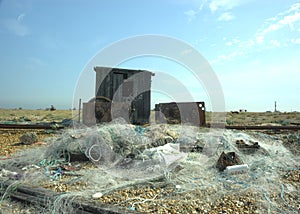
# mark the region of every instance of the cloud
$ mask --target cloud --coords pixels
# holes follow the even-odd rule
[[[295,29],[294,25],[300,21],[300,3],[297,3],[293,5],[287,10],[278,14],[274,17],[267,19],[266,22],[262,28],[257,31],[256,36],[256,40],[260,43],[262,43],[266,35],[270,33],[275,32],[282,29],[286,27],[289,27],[291,31],[295,31]]]
[[[296,3],[290,7],[290,9],[286,12],[290,12],[297,11],[300,9],[300,2],[299,2],[297,3]]]
[[[202,0],[200,4],[199,9],[201,11],[207,3],[209,1],[207,0]]]
[[[46,66],[47,64],[47,63],[40,59],[36,57],[27,57],[26,60],[26,64],[24,65],[27,70],[34,71],[40,71],[41,69],[42,68]]]
[[[187,17],[188,18],[188,22],[190,22],[196,18],[196,16],[197,12],[193,10],[187,10],[189,11],[185,11],[184,13]]]
[[[277,40],[270,40],[270,43],[271,47],[281,47],[281,43]]]
[[[27,14],[23,13],[21,14],[17,17],[17,21],[20,22],[22,22],[26,15]]]
[[[291,43],[299,45],[298,44],[300,45],[300,38],[295,38],[297,39],[291,39]]]
[[[265,34],[274,31],[278,30],[286,26],[289,26],[291,30],[294,30],[293,24],[298,21],[300,20],[300,13],[294,13],[296,14],[288,15],[284,17],[276,23],[272,24],[262,32]]]
[[[216,12],[216,11],[221,9],[224,10],[230,10],[238,6],[244,2],[241,0],[212,0],[209,5],[209,7],[212,13]]]
[[[262,35],[256,35],[255,38],[255,40],[258,44],[262,44],[264,41],[264,36]]]
[[[232,46],[240,43],[240,40],[236,38],[232,39],[234,40],[228,41],[226,40],[228,39],[222,39],[228,42],[224,43],[227,45],[225,46]]]
[[[218,21],[229,21],[234,19],[235,17],[232,13],[228,12],[224,12],[226,13],[221,14],[218,19]]]
[[[9,19],[3,20],[1,24],[8,30],[18,36],[25,36],[30,34],[30,32],[29,28],[22,23],[26,15],[25,13],[21,13],[16,19],[11,18]]]
[[[241,56],[255,53],[276,48],[286,47],[290,45],[300,45],[300,38],[298,38],[300,21],[300,2],[292,5],[289,9],[279,13],[275,16],[271,18],[266,19],[262,26],[256,32],[253,36],[254,37],[241,41],[238,39],[233,39],[223,38],[225,46],[230,47],[230,52],[223,54],[219,55],[216,59],[211,61],[215,64],[220,62],[232,60],[237,57]],[[290,29],[290,33],[286,33],[286,29]],[[295,33],[298,36],[295,38]],[[294,34],[291,34],[292,31]],[[294,38],[291,38],[292,35]]]
[[[235,58],[236,57],[244,55],[246,53],[242,50],[238,49],[234,51],[229,54],[223,54],[219,55],[216,59],[211,61],[211,64],[215,64],[221,61],[229,61]]]

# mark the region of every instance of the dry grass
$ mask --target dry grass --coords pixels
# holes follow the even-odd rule
[[[300,112],[289,112],[285,113],[275,112],[277,113],[269,112],[245,112],[237,114],[232,114],[231,112],[227,112],[225,121],[227,125],[259,125],[266,124],[289,125],[292,123],[300,123]],[[24,121],[29,120],[32,122],[59,122],[65,119],[72,119],[72,110],[58,110],[54,111],[44,110],[28,110],[6,109],[0,109],[0,122],[7,121],[23,122]],[[210,124],[212,112],[206,112],[206,122]],[[219,113],[213,113],[218,114]]]
[[[0,123],[9,121],[16,122],[60,122],[64,119],[72,119],[72,110],[57,110],[53,111],[45,110],[29,110],[7,109],[0,109]],[[52,137],[55,135],[42,130],[32,130],[4,129],[0,129],[0,156],[4,156],[8,157],[12,155],[15,151],[22,150],[29,148],[32,148],[38,146],[43,146],[38,144],[28,145],[19,144],[19,138],[24,134],[28,132],[35,132],[38,137],[38,141],[44,141],[47,137]]]
[[[300,123],[300,112],[289,112],[285,113],[275,112],[277,113],[269,112],[244,112],[237,114],[233,114],[229,111],[226,115],[226,124],[229,125],[263,125],[263,124],[267,125],[271,124],[282,125],[293,125],[290,123]],[[212,113],[207,111],[206,116],[207,123],[210,123]]]
[[[22,122],[26,121],[37,122],[59,122],[63,120],[64,119],[71,119],[72,117],[72,111],[70,110],[57,110],[53,111],[45,110],[26,110],[6,109],[0,109],[0,121],[9,121]]]

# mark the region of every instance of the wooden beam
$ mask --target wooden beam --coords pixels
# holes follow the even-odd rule
[[[50,124],[0,124],[0,128],[7,129],[62,129],[65,127],[61,125],[56,126],[58,125],[52,124],[54,125]]]
[[[49,204],[53,204],[57,198],[57,197],[61,196],[66,193],[58,193],[48,189],[42,188],[31,187],[26,185],[16,185],[13,191],[8,190],[7,193],[6,189],[12,185],[13,185],[13,181],[0,181],[1,188],[0,191],[0,195],[4,195],[5,192],[10,198],[27,203],[36,204],[45,207],[49,206]],[[112,205],[106,204],[96,201],[87,199],[82,197],[83,198],[76,198],[72,201],[70,205],[75,209],[75,213],[92,214],[90,213],[97,214],[124,214],[122,213],[135,214],[139,212],[135,211],[132,211],[128,209],[121,207],[117,207]],[[62,203],[67,202],[68,198],[62,199]]]

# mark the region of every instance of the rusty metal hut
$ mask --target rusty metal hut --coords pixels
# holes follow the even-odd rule
[[[144,124],[149,123],[151,95],[151,78],[155,74],[145,70],[138,70],[104,67],[95,67],[96,77],[95,97],[91,99],[88,103],[83,103],[83,123],[87,125],[92,125],[98,123],[111,121],[112,119],[121,117],[131,124]]]

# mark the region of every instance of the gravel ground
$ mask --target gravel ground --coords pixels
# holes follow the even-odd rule
[[[234,194],[221,194],[216,197],[208,197],[212,194],[216,194],[213,189],[196,190],[185,192],[180,192],[180,187],[168,184],[168,186],[162,182],[129,187],[110,192],[95,200],[101,202],[118,206],[126,207],[139,212],[154,213],[216,213],[220,214],[235,213],[265,213],[271,210],[271,213],[280,213],[280,210],[288,210],[295,213],[300,212],[300,166],[295,170],[282,170],[282,182],[285,188],[284,194],[275,190],[272,194],[264,195],[251,190],[251,188],[245,191],[238,192]],[[36,131],[40,142],[53,134],[48,134],[43,131],[29,130],[0,130],[0,138],[1,154],[2,158],[9,158],[17,150],[37,147],[42,145],[38,144],[28,145],[16,145],[20,136],[25,133],[31,131]],[[38,213],[39,210],[34,207],[18,202],[5,199],[0,202],[0,213],[18,213],[22,214],[27,213]],[[62,182],[58,184],[43,186],[58,192],[68,192],[83,188],[85,184],[78,183],[68,186]],[[298,138],[293,135],[287,134],[283,134],[282,138],[288,148],[293,151],[298,156],[299,150]],[[268,206],[265,205],[268,200]]]
[[[43,141],[48,138],[52,137],[55,135],[52,133],[47,133],[47,131],[43,130],[32,130],[28,129],[24,130],[20,129],[21,130],[15,129],[0,129],[0,157],[4,158],[6,157],[8,158],[17,151],[20,150],[32,148],[36,147],[41,146],[43,145]],[[20,144],[20,142],[19,138],[23,135],[29,132],[33,132],[37,134],[38,138],[38,142],[32,145]]]

